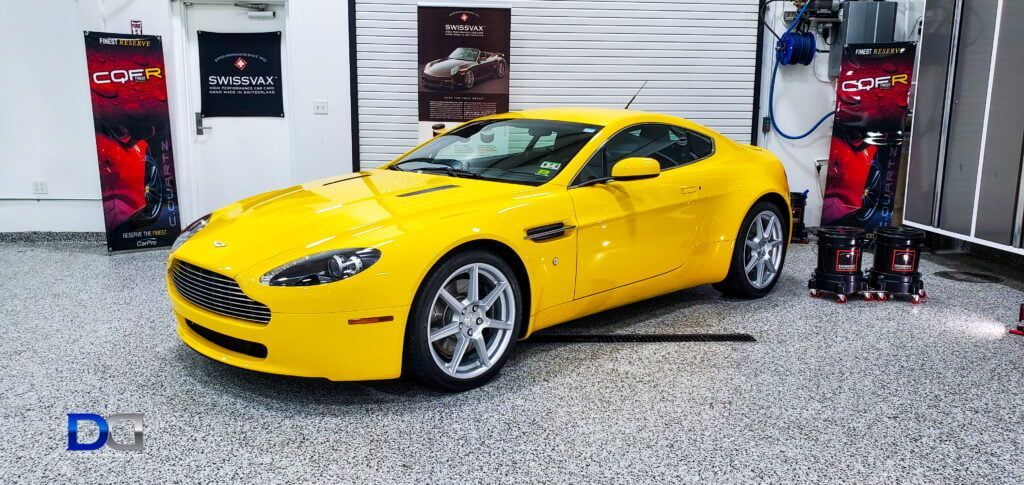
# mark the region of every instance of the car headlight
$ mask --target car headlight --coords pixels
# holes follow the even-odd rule
[[[453,67],[450,72],[450,74],[454,75],[458,73],[460,71],[460,67]]]
[[[207,225],[212,214],[207,214],[188,225],[185,229],[184,228],[172,245],[171,252],[175,251],[177,249],[189,239]]]
[[[357,274],[380,260],[381,252],[373,248],[356,248],[322,252],[307,256],[275,268],[261,277],[260,282],[265,285],[272,286],[307,286],[323,284],[346,279]]]

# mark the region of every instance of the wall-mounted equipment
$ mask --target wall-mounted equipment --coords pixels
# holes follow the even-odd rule
[[[842,56],[842,47],[848,44],[858,44],[889,43],[894,42],[897,11],[897,3],[889,1],[844,1],[842,5],[839,17],[841,21],[836,38],[833,44],[836,48],[830,49],[829,64],[829,77],[834,78],[839,75]]]

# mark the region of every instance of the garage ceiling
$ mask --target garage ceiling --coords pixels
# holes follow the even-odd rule
[[[512,7],[510,67],[510,110],[564,105],[623,106],[646,79],[649,83],[632,108],[680,115],[711,127],[740,142],[749,143],[755,86],[755,62],[758,21],[757,0],[677,0],[629,2],[618,0],[578,1],[511,0],[500,4]],[[362,168],[380,166],[417,143],[417,0],[356,0],[356,33],[358,68],[360,159]],[[501,5],[484,2],[480,7]]]

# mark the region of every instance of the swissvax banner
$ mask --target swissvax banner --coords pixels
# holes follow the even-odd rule
[[[106,230],[108,251],[115,251],[170,246],[179,233],[180,227],[167,100],[166,78],[161,39],[156,36],[85,32],[86,53]]]
[[[201,111],[203,117],[240,116],[284,117],[281,72],[281,32],[249,33],[222,33],[198,31],[199,64],[201,84]]]
[[[511,10],[506,8],[431,7],[419,6],[418,11],[418,47],[419,119],[422,125],[434,122],[460,122],[491,114],[507,112],[509,108],[509,65]]]
[[[863,227],[869,230],[891,224],[901,157],[904,146],[906,121],[916,42],[881,44],[853,44],[845,47],[840,76],[837,82],[837,108],[830,149],[828,169],[821,224]]]

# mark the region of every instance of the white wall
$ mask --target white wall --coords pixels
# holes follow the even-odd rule
[[[791,135],[803,133],[825,114],[834,109],[835,101],[835,84],[827,81],[828,54],[817,54],[812,66],[780,66],[775,90],[775,109],[776,121],[784,131]],[[809,190],[805,221],[810,226],[817,226],[820,222],[824,176],[823,168],[820,180],[815,164],[816,160],[828,158],[832,127],[830,120],[807,138],[795,141],[786,140],[773,131],[766,135],[761,135],[759,145],[773,151],[785,164],[792,192]],[[898,10],[896,40],[917,40],[917,35],[914,25],[924,12],[924,0],[897,0]],[[769,86],[774,60],[775,39],[770,32],[765,31],[762,73],[762,87],[761,114],[766,117],[768,113]],[[780,35],[785,29],[783,10],[796,11],[791,2],[775,2],[770,5],[765,18]],[[818,47],[824,50],[822,38],[818,37]]]
[[[0,64],[5,72],[0,78],[0,231],[51,230],[84,231],[100,231],[104,228],[99,183],[82,30],[75,2],[71,0],[58,0],[44,9],[34,2],[5,2],[0,17],[0,30],[8,39],[0,49]],[[33,196],[32,180],[47,180],[49,195]]]
[[[19,41],[0,48],[0,67],[18,76],[0,76],[0,232],[33,231],[104,231],[82,30],[129,33],[131,20],[142,20],[145,35],[163,35],[166,67],[170,83],[168,94],[179,188],[188,182],[191,176],[181,158],[183,143],[191,143],[190,119],[181,101],[183,92],[178,78],[176,43],[173,37],[171,0],[51,0],[44,9],[31,0],[6,2],[0,20],[0,31]],[[293,180],[281,180],[281,186],[351,171],[351,130],[347,3],[328,0],[291,0],[286,3],[291,82],[286,87],[292,137],[291,159]],[[312,99],[327,99],[331,108],[328,115],[312,115]],[[179,191],[186,221],[195,216],[187,189]],[[32,195],[32,180],[48,181],[49,195]]]
[[[291,89],[292,143],[295,183],[343,173],[351,173],[352,163],[350,76],[348,25],[348,6],[346,1],[324,0],[293,0],[287,4],[290,68],[292,82],[285,89]],[[313,115],[312,100],[329,100],[329,115]]]

